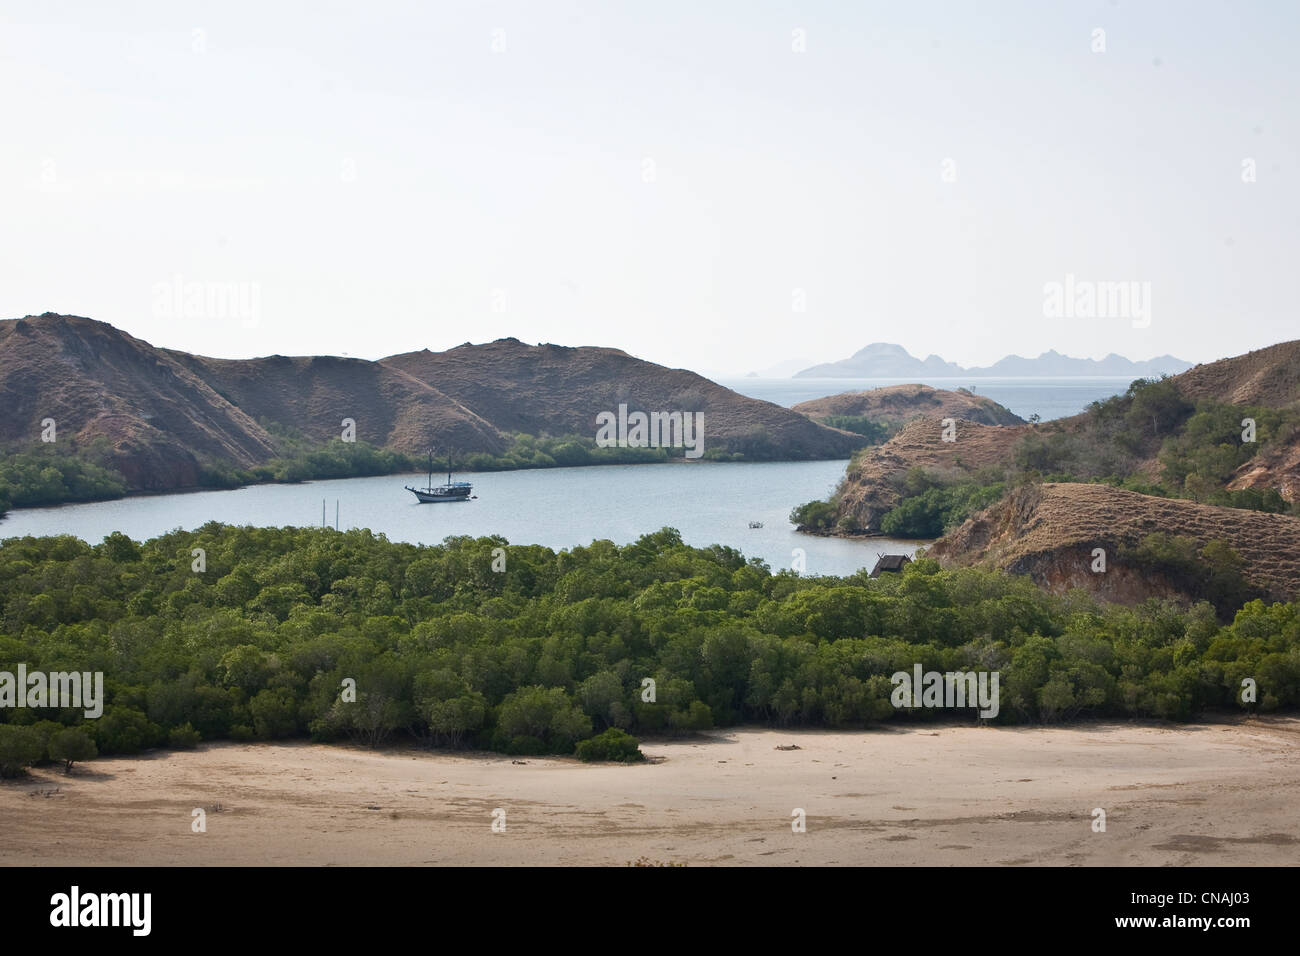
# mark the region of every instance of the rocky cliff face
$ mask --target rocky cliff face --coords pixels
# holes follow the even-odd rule
[[[1253,488],[1276,488],[1286,501],[1293,502],[1300,500],[1300,439],[1263,452],[1239,468],[1234,478],[1228,485],[1230,489]]]

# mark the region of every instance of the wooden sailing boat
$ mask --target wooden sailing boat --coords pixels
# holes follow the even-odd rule
[[[426,503],[450,501],[465,501],[471,499],[472,484],[464,481],[452,481],[452,475],[451,456],[449,451],[447,478],[446,483],[435,487],[432,482],[433,468],[433,454],[432,449],[429,454],[429,476],[426,488],[422,489],[405,486],[407,490],[412,492],[417,498],[420,503]]]

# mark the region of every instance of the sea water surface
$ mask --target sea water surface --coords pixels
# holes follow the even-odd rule
[[[140,541],[178,528],[191,530],[209,521],[256,526],[313,526],[325,523],[343,529],[364,527],[398,541],[432,545],[451,535],[501,535],[512,543],[542,545],[559,550],[606,538],[622,545],[665,526],[679,529],[685,542],[698,547],[720,543],[767,562],[775,570],[801,565],[802,574],[844,575],[873,566],[879,553],[912,553],[925,542],[870,538],[839,539],[797,534],[787,518],[793,506],[829,496],[845,472],[846,460],[790,463],[688,463],[545,469],[456,475],[475,484],[476,501],[419,505],[403,485],[424,485],[425,474],[244,487],[240,489],[133,497],[114,501],[15,511],[0,521],[0,539],[26,535],[72,534],[93,543],[118,530]],[[1077,414],[1091,402],[1126,390],[1127,378],[924,378],[921,383],[940,388],[968,387],[1026,417],[1036,413],[1047,419]],[[721,382],[739,393],[785,406],[836,393],[910,382],[916,379],[743,378]]]
[[[1089,403],[1125,392],[1132,379],[1119,377],[1087,377],[1029,378],[1025,377],[911,378],[794,378],[772,379],[751,377],[722,380],[718,382],[741,394],[789,407],[801,402],[845,392],[855,392],[886,386],[917,383],[948,390],[964,387],[983,397],[990,398],[1025,419],[1036,413],[1044,420],[1070,416],[1083,411]]]
[[[191,530],[209,521],[256,526],[319,526],[323,521],[333,528],[337,503],[339,529],[363,527],[397,541],[434,545],[450,535],[503,535],[510,543],[543,545],[558,550],[605,538],[624,545],[666,526],[679,529],[685,542],[693,546],[726,545],[767,562],[774,571],[794,566],[802,549],[803,574],[844,575],[873,566],[879,553],[913,553],[923,542],[870,538],[838,539],[796,533],[788,518],[792,506],[829,496],[845,472],[846,460],[790,463],[690,463],[605,466],[456,474],[456,479],[472,481],[477,500],[419,505],[404,485],[424,487],[426,474],[248,486],[240,489],[131,497],[112,501],[13,511],[0,522],[0,539],[19,536],[70,534],[95,544],[116,530],[140,541],[178,528]],[[763,528],[749,529],[750,521],[762,522]]]

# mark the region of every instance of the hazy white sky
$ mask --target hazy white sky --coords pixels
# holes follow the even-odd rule
[[[529,342],[608,345],[675,367],[743,372],[794,357],[833,361],[877,340],[973,366],[1012,352],[1210,359],[1300,336],[1293,289],[1300,255],[1299,4],[1275,2],[628,2],[140,2],[0,3],[0,318],[56,310],[105,320],[158,345],[220,356],[326,353],[371,357],[512,335]],[[1044,283],[1076,280],[1149,282],[1150,322],[1044,316]],[[1257,181],[1242,182],[1248,158]]]

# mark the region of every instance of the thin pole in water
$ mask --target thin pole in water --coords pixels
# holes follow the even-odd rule
[[[325,499],[322,499],[322,528],[326,527],[325,526],[326,516],[326,503]]]
[[[336,499],[336,531],[340,530],[339,529],[339,501],[340,500]]]

